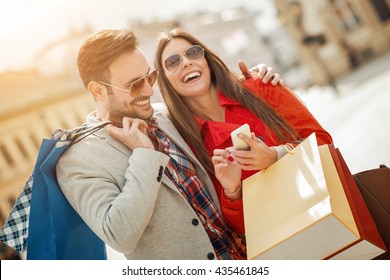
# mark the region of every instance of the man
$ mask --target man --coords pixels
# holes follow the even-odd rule
[[[143,54],[138,48],[138,41],[132,32],[124,30],[105,30],[92,35],[81,46],[78,56],[79,73],[84,84],[96,103],[96,110],[87,116],[87,124],[98,124],[109,119],[112,123],[74,144],[62,155],[57,165],[57,179],[62,191],[70,203],[86,223],[106,244],[125,255],[127,259],[245,259],[245,247],[240,237],[229,229],[223,220],[215,190],[208,175],[167,117],[165,107],[157,103],[153,109],[150,99],[153,94],[152,88],[157,76],[157,72],[149,67]]]

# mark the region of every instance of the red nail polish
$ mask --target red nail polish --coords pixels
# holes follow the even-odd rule
[[[231,155],[230,157],[229,155],[228,160],[232,162],[233,160],[234,162],[234,159]]]

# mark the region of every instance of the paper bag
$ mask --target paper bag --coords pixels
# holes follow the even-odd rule
[[[248,259],[326,259],[351,246],[361,239],[360,233],[330,154],[324,168],[317,145],[315,134],[313,134],[295,148],[293,154],[288,154],[268,168],[255,174],[243,181],[243,197]],[[384,252],[383,248],[374,245],[366,249],[367,255],[374,256]]]
[[[379,168],[363,171],[353,175],[353,177],[369,209],[371,214],[386,245],[389,250],[390,246],[390,168],[382,164]]]
[[[339,179],[333,184],[341,184],[346,195],[350,207],[354,217],[355,222],[359,231],[360,239],[345,248],[344,248],[330,256],[331,259],[372,259],[384,252],[381,250],[386,250],[386,246],[381,236],[373,218],[353,177],[340,151],[332,145],[319,146],[319,148],[322,164],[327,178],[329,177]],[[329,176],[327,175],[333,171],[334,176]],[[379,250],[375,250],[376,246]]]

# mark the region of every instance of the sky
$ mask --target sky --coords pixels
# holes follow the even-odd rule
[[[0,72],[6,70],[17,70],[27,64],[38,51],[48,43],[64,36],[72,29],[83,28],[88,22],[95,30],[108,28],[119,29],[128,28],[129,21],[137,19],[148,21],[155,19],[168,19],[179,13],[187,13],[193,11],[216,11],[226,8],[236,7],[241,5],[256,10],[269,6],[269,0],[195,0],[108,0],[0,0]]]

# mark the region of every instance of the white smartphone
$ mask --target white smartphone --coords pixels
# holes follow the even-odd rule
[[[233,145],[233,147],[237,150],[249,150],[250,148],[243,140],[238,137],[238,134],[241,133],[248,136],[249,137],[251,137],[251,133],[250,128],[248,124],[244,124],[232,132],[231,133],[231,137]]]

